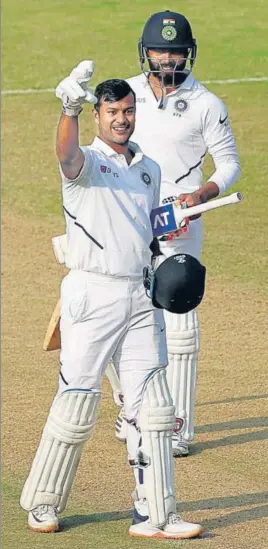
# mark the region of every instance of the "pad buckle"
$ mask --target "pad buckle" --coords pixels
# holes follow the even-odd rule
[[[129,460],[129,465],[133,468],[145,469],[146,468],[151,464],[151,460],[149,456],[146,455],[143,451],[139,450],[137,455],[136,459],[133,459]]]

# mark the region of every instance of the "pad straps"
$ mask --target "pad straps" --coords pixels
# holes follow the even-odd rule
[[[176,511],[175,487],[174,482],[174,470],[171,439],[175,421],[174,408],[167,384],[165,369],[158,369],[151,374],[147,380],[143,394],[139,420],[142,441],[138,456],[139,467],[143,468],[145,492],[148,504],[150,520],[152,524],[157,527],[163,526],[166,522],[169,514]]]

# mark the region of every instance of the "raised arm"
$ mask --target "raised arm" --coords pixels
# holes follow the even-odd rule
[[[64,175],[69,179],[74,179],[79,175],[84,163],[84,154],[79,146],[79,131],[78,116],[82,110],[82,104],[86,102],[96,103],[96,99],[91,91],[88,87],[88,83],[92,76],[94,69],[93,61],[88,60],[80,62],[78,66],[73,69],[69,76],[60,82],[56,89],[56,96],[62,100],[62,114],[58,125],[56,143],[56,152]]]
[[[84,163],[84,154],[79,146],[79,133],[78,116],[69,116],[62,113],[58,125],[56,141],[56,152],[64,175],[69,179],[74,179],[79,175]]]

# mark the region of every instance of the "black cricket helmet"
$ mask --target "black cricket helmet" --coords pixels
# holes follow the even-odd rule
[[[184,53],[184,62],[174,67],[174,74],[179,73],[183,73],[186,77],[191,72],[195,62],[197,51],[197,46],[196,41],[193,37],[191,27],[189,22],[184,15],[167,10],[153,14],[147,21],[143,30],[142,37],[139,39],[138,46],[140,62],[142,70],[147,76],[154,72],[148,54],[148,50],[167,50],[173,52]]]
[[[184,314],[196,308],[201,302],[203,298],[205,290],[205,282],[206,268],[195,258],[188,254],[175,254],[165,259],[160,255],[161,260],[159,266],[154,270],[148,270],[144,275],[144,284],[148,296],[151,297],[153,305],[157,308],[161,308],[173,313]]]

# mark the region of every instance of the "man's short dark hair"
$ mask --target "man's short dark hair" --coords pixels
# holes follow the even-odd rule
[[[94,106],[94,107],[98,112],[100,108],[101,102],[116,102],[122,99],[131,93],[132,93],[134,97],[134,101],[136,104],[136,95],[130,86],[125,80],[119,79],[109,79],[97,85],[94,94],[98,101]]]

